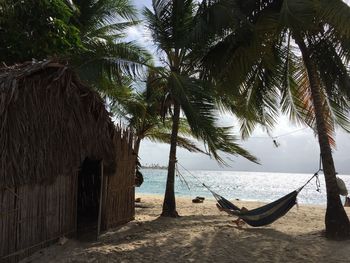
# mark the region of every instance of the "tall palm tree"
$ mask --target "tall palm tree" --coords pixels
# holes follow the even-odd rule
[[[191,129],[193,136],[202,140],[207,146],[209,152],[213,157],[222,162],[225,161],[218,155],[218,150],[234,154],[239,154],[253,161],[257,160],[235,143],[235,139],[229,132],[229,128],[217,127],[216,123],[217,119],[217,103],[220,98],[215,87],[215,83],[207,79],[201,78],[201,73],[198,69],[197,64],[200,58],[193,52],[196,45],[188,35],[192,35],[195,27],[197,7],[194,0],[153,0],[153,11],[146,8],[144,14],[148,26],[151,31],[154,42],[158,48],[161,58],[165,65],[162,69],[157,68],[157,75],[156,80],[165,83],[163,93],[163,107],[161,109],[163,116],[171,116],[172,120],[172,126],[167,180],[162,215],[174,217],[178,216],[175,199],[174,188],[175,165],[177,161],[176,154],[180,119],[182,114],[186,119]]]
[[[110,107],[115,116],[125,120],[129,128],[131,128],[136,136],[134,151],[138,157],[140,146],[142,140],[147,139],[156,142],[171,144],[172,118],[165,115],[162,111],[168,107],[164,106],[165,99],[164,92],[166,92],[166,83],[163,78],[158,78],[155,71],[150,70],[146,83],[146,89],[142,92],[137,92],[130,81],[125,84],[124,88],[114,89],[108,90],[109,93],[105,93],[108,97],[110,101]],[[208,151],[197,146],[196,140],[200,139],[192,134],[191,128],[186,118],[179,117],[179,126],[177,140],[177,146],[194,153],[199,153],[211,155]],[[139,170],[140,163],[137,159],[136,175],[142,176]],[[219,137],[223,135],[219,134],[218,140],[227,139]],[[222,146],[220,149],[225,150]],[[217,154],[216,158],[220,158]]]
[[[163,119],[154,108],[154,105],[148,103],[143,93],[135,93],[130,96],[127,101],[121,102],[114,104],[111,111],[116,115],[127,120],[127,124],[133,131],[136,137],[134,150],[136,155],[138,156],[141,142],[144,138],[154,142],[165,143],[170,143],[171,131],[172,123],[171,118],[168,117]],[[188,138],[192,137],[190,128],[187,122],[184,118],[180,118],[179,125],[179,134],[177,144],[177,146],[184,148],[191,152],[198,152],[205,153],[205,151],[201,149],[192,141]]]
[[[138,156],[141,142],[144,138],[155,142],[166,143],[170,143],[172,122],[170,117],[163,118],[160,111],[162,102],[161,100],[163,96],[155,89],[150,73],[149,75],[145,90],[141,91],[137,91],[133,86],[134,83],[130,80],[123,88],[109,90],[105,93],[108,97],[110,101],[109,105],[115,117],[125,120],[129,128],[131,128],[136,138],[134,150],[136,155]],[[178,146],[186,149],[191,152],[197,152],[206,153],[198,147],[197,147],[195,143],[188,138],[192,137],[190,128],[187,122],[184,118],[180,118],[179,127]]]
[[[252,110],[259,109],[261,115],[270,120],[272,125],[280,104],[283,111],[295,119],[303,122],[312,127],[318,136],[327,191],[327,208],[325,220],[327,237],[334,238],[350,237],[350,224],[339,197],[331,146],[334,142],[332,136],[336,124],[347,131],[350,131],[349,113],[350,83],[348,63],[350,59],[350,37],[349,26],[350,8],[341,0],[332,1],[318,0],[312,1],[300,0],[296,1],[286,0],[275,1],[247,1],[245,6],[239,6],[240,1],[232,1],[231,6],[237,12],[241,14],[240,23],[236,23],[237,17],[233,19],[231,24],[226,24],[226,35],[221,34],[218,41],[212,46],[204,63],[217,80],[228,86],[235,87],[247,96],[246,107],[247,114]],[[213,1],[211,9],[218,5],[230,6],[224,1]],[[249,131],[253,127],[247,125]]]
[[[160,102],[154,99],[154,94],[149,95],[149,91],[137,92],[132,88],[122,89],[120,87],[118,89],[114,89],[113,94],[103,93],[108,95],[109,105],[115,117],[117,117],[126,121],[126,125],[132,130],[136,138],[134,149],[134,153],[136,156],[135,185],[140,187],[143,181],[143,176],[140,170],[141,166],[141,161],[139,156],[139,152],[142,140],[147,139],[154,142],[170,144],[171,132],[171,118],[166,118],[164,119],[160,116],[159,111]],[[191,152],[197,152],[206,153],[198,147],[196,145],[189,137],[191,137],[191,131],[185,119],[180,120],[179,134],[177,144],[177,146],[184,148]]]

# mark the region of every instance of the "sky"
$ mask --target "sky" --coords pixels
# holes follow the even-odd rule
[[[261,129],[257,129],[247,141],[238,141],[240,145],[246,149],[259,159],[260,165],[251,162],[241,157],[223,155],[229,166],[221,166],[214,160],[205,155],[201,154],[190,153],[185,150],[178,148],[177,158],[179,163],[188,169],[197,170],[225,170],[244,171],[267,172],[308,173],[312,173],[318,170],[319,154],[319,148],[318,141],[311,129],[300,126],[291,125],[287,117],[282,117],[278,120],[278,124],[272,132],[273,138],[282,135],[276,139],[280,146],[276,148],[272,139],[265,133]],[[350,174],[350,135],[337,129],[336,136],[336,141],[337,145],[333,152],[336,169],[339,174]],[[141,143],[140,154],[142,164],[157,164],[166,166],[168,162],[169,152],[169,145],[149,142],[145,140]],[[137,26],[128,30],[128,39],[137,41],[138,43],[147,48],[156,56],[156,50],[147,29],[142,25]],[[238,135],[238,126],[234,117],[225,114],[218,117],[220,124],[227,126],[234,126],[233,133]],[[133,0],[135,5],[140,9],[146,6],[151,9],[151,0]]]

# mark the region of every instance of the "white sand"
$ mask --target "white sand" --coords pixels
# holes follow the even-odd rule
[[[235,228],[231,222],[232,218],[216,209],[214,200],[206,200],[201,204],[192,204],[190,198],[177,198],[178,212],[183,216],[177,219],[165,218],[158,218],[161,211],[162,196],[138,195],[142,200],[142,205],[149,208],[136,208],[136,220],[126,225],[105,234],[96,242],[85,243],[74,240],[70,240],[63,245],[54,245],[40,251],[22,262],[120,262],[286,262],[350,262],[350,241],[339,242],[326,240],[321,234],[324,227],[324,218],[325,208],[318,206],[300,206],[298,210],[295,206],[286,216],[269,226],[257,228],[246,226],[241,229]],[[247,202],[238,202],[238,206],[245,206],[249,209],[259,206],[259,203]],[[346,208],[348,214],[350,214],[350,209]]]

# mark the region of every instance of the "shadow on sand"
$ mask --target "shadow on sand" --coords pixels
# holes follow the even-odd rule
[[[245,227],[241,229],[235,228],[226,217],[219,215],[191,215],[178,218],[169,218],[159,217],[154,220],[143,222],[136,221],[108,232],[101,237],[98,242],[88,244],[72,246],[68,245],[62,252],[60,256],[52,256],[52,262],[224,262],[329,262],[329,258],[333,258],[332,262],[347,262],[348,258],[343,258],[339,255],[344,255],[344,249],[350,246],[350,242],[341,246],[336,242],[330,242],[321,237],[318,232],[312,232],[301,235],[290,235],[269,227],[257,228]],[[69,261],[59,260],[69,257]],[[46,262],[39,259],[34,262]]]

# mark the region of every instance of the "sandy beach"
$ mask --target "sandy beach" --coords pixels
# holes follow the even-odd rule
[[[142,201],[136,209],[136,217],[134,221],[104,234],[96,242],[84,242],[70,239],[62,245],[56,244],[37,252],[21,262],[39,262],[43,263],[52,262],[181,262],[350,262],[350,241],[339,242],[326,240],[323,236],[325,208],[320,206],[304,206],[294,207],[287,215],[269,226],[257,228],[245,226],[241,229],[237,229],[232,222],[232,218],[216,208],[214,200],[208,199],[200,204],[193,204],[190,198],[177,198],[178,211],[182,217],[174,219],[158,217],[161,211],[162,197],[153,195],[137,195]],[[262,204],[254,202],[244,202],[238,201],[238,205],[251,209]],[[350,208],[346,208],[348,215],[350,215]]]

